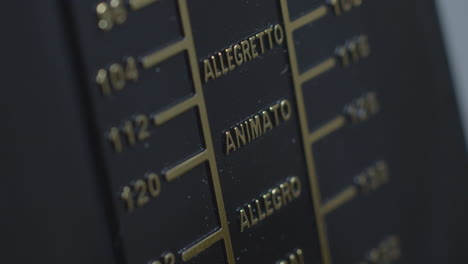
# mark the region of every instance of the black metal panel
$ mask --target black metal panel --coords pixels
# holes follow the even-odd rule
[[[1,231],[2,261],[9,263],[115,263],[110,233],[111,229],[105,202],[105,191],[99,183],[102,175],[96,173],[97,162],[94,149],[89,140],[89,127],[78,74],[74,62],[73,49],[71,45],[67,22],[64,18],[61,6],[55,1],[29,1],[24,3],[8,2],[3,16],[10,20],[4,26],[8,27],[4,35],[9,37],[4,52],[8,68],[2,74],[1,116],[3,121],[1,154],[2,202]]]
[[[11,15],[16,44],[8,49],[7,60],[14,72],[6,74],[1,102],[6,126],[2,134],[4,141],[1,161],[5,190],[2,244],[6,245],[6,262],[91,263],[168,263],[174,253],[175,263],[275,263],[286,258],[298,248],[302,249],[305,263],[330,263],[326,256],[329,252],[333,263],[361,263],[387,237],[394,235],[400,238],[402,256],[391,263],[458,263],[467,256],[468,214],[466,210],[468,178],[467,155],[433,1],[390,1],[362,0],[362,4],[339,16],[333,15],[332,1],[290,0],[286,2],[266,0],[232,1],[159,0],[137,11],[131,10],[131,2],[125,2],[126,21],[106,32],[98,28],[97,0],[28,2],[28,9],[17,5]],[[213,80],[205,81],[206,65],[214,55],[220,71],[223,67],[217,56],[225,53],[253,37],[260,51],[258,34],[275,26],[283,28],[283,39],[252,60],[239,64]],[[290,116],[255,138],[228,151],[227,133],[250,126],[256,115],[262,120],[264,111],[275,117],[270,107],[284,100],[290,103]],[[249,227],[243,226],[242,208],[248,216],[261,214],[257,206],[267,200],[263,195],[274,195],[274,188],[286,193],[280,186],[295,176],[302,182],[301,194],[254,225],[251,217]],[[124,88],[113,87],[107,95],[95,81],[100,69],[109,74],[117,62],[125,67],[127,58],[137,59],[138,80],[127,80]],[[370,193],[361,193],[355,178],[381,159],[388,163],[390,181]],[[342,67],[336,49],[362,35],[367,36],[372,52],[349,67]],[[378,113],[357,124],[352,123],[346,107],[369,93],[376,93],[380,105]],[[303,82],[298,80],[329,60],[334,64]],[[158,174],[160,193],[150,192],[149,173]],[[332,123],[339,126],[323,134],[310,144],[308,138]],[[137,139],[142,130],[141,116],[148,118],[149,136]],[[117,131],[122,144],[121,150],[109,138],[112,131]],[[322,10],[327,11],[305,24],[301,21]],[[126,190],[132,190],[132,200],[122,199]],[[148,62],[151,54],[157,54],[155,63]],[[301,24],[292,32],[293,23]],[[344,2],[359,5],[357,0]]]

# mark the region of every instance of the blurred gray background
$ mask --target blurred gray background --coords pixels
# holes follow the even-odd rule
[[[438,9],[442,24],[443,33],[449,58],[450,65],[458,99],[458,103],[462,119],[464,124],[465,138],[468,146],[468,0],[437,0]]]

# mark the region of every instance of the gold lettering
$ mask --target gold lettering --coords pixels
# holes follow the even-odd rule
[[[175,264],[176,262],[176,258],[174,254],[175,253],[169,252],[164,255],[164,263],[167,264]]]
[[[226,75],[237,67],[260,56],[260,55],[266,53],[267,47],[266,41],[269,45],[269,49],[273,49],[275,45],[279,45],[284,43],[285,35],[283,27],[279,24],[277,24],[248,37],[238,43],[216,53],[209,57],[207,61],[203,60],[205,71],[205,82],[221,77],[222,75]],[[268,40],[265,40],[265,34]]]
[[[264,212],[263,213],[261,209],[260,202],[257,198],[255,201],[257,207],[257,211],[259,216],[259,220],[261,221],[265,219],[266,218],[266,214]]]
[[[285,122],[290,119],[292,114],[292,109],[288,100],[283,100],[274,105],[245,120],[233,127],[227,132],[225,132],[226,154],[229,154],[256,139],[267,134],[268,131],[271,130],[280,124],[283,118]],[[273,114],[275,120],[273,121],[271,114]]]
[[[259,32],[261,33],[256,34],[257,39],[259,40],[260,46],[260,51],[262,55],[265,51],[264,42],[263,43],[263,38],[265,34],[264,32]]]
[[[242,55],[242,49],[240,45],[236,44],[234,47],[234,58],[237,65],[238,66],[242,65],[244,61],[244,59]]]
[[[302,190],[301,183],[299,177],[295,176],[290,179],[290,183],[292,194],[294,198],[298,198],[300,195]]]
[[[341,10],[338,0],[329,0],[330,5],[332,5],[335,15],[337,16],[341,15]]]
[[[345,12],[349,12],[352,8],[352,0],[341,0],[341,5],[343,9]]]
[[[289,202],[293,200],[291,193],[291,189],[290,188],[289,183],[285,182],[285,183],[280,184],[280,188],[282,193],[283,202],[285,206],[288,202]]]
[[[155,173],[149,173],[146,180],[147,182],[148,190],[150,194],[152,197],[156,197],[160,195],[161,191],[161,184],[159,176]]]
[[[255,139],[261,136],[262,134],[261,123],[259,115],[255,115],[254,117],[249,119],[250,126],[252,134],[252,139]]]
[[[231,47],[230,47],[225,50],[225,52],[227,57],[227,61],[229,70],[231,70],[231,71],[235,69],[235,64],[233,64],[233,62],[234,58],[232,54],[231,54],[233,50],[232,49]]]
[[[215,74],[214,76],[213,70],[210,63],[208,59],[206,59],[202,62],[204,63],[205,81],[206,82],[211,79],[215,79]]]
[[[357,45],[355,41],[351,41],[348,45],[348,49],[351,55],[352,62],[357,62],[359,59],[359,55]]]
[[[366,101],[368,102],[368,108],[370,113],[373,114],[373,115],[378,113],[380,108],[379,103],[377,96],[378,95],[374,92],[369,92],[366,97]]]
[[[267,216],[270,216],[274,211],[275,210],[271,207],[272,203],[271,198],[271,194],[270,192],[268,193],[263,195],[264,205],[265,203],[265,209]]]
[[[349,67],[350,63],[348,54],[345,48],[343,47],[339,47],[336,52],[340,58],[341,60],[342,67]]]
[[[245,121],[244,123],[247,136],[247,141],[249,142],[251,141],[251,137],[249,124],[248,121]]]
[[[299,264],[304,264],[304,259],[303,250],[301,249],[297,249],[296,252],[297,257],[298,255],[299,260]]]
[[[125,88],[126,82],[126,78],[125,73],[123,67],[119,64],[115,63],[109,66],[109,75],[111,83],[116,90],[121,90]]]
[[[289,254],[289,264],[299,264],[298,261],[298,260],[295,254]]]
[[[250,228],[251,226],[251,225],[244,209],[242,209],[238,212],[240,213],[241,227],[241,232],[243,232],[246,228]]]
[[[219,77],[222,76],[222,74],[219,70],[217,66],[216,60],[215,56],[211,56],[211,59],[213,64],[214,72],[217,79]]]
[[[250,216],[250,221],[252,226],[256,225],[258,222],[259,221],[257,217],[254,216],[254,213],[251,205],[249,203],[247,206],[249,210]]]
[[[281,26],[281,25],[278,24],[274,26],[274,34],[275,40],[277,44],[278,45],[282,44],[284,40],[284,32]]]
[[[367,57],[370,55],[371,51],[369,42],[367,36],[363,35],[358,38],[358,45],[359,53],[361,57]]]
[[[269,216],[273,214],[275,210],[277,211],[301,195],[301,186],[299,177],[293,176],[282,183],[271,189],[266,193],[264,193],[260,198],[252,200],[249,204],[239,209],[241,226],[241,233],[246,228],[252,227]],[[299,262],[301,258],[299,254],[295,255],[297,262],[291,262],[298,264],[304,264]],[[298,251],[291,253],[294,254]]]
[[[379,176],[381,180],[383,183],[387,183],[388,182],[390,177],[389,175],[389,171],[387,163],[384,161],[378,161],[376,164],[376,168],[379,174]]]
[[[242,48],[242,52],[244,59],[245,63],[246,62],[253,59],[250,53],[250,45],[248,41],[246,40],[245,40],[240,43]]]
[[[286,260],[282,259],[277,261],[276,263],[279,264],[304,264],[304,262],[303,251],[300,249],[298,249],[293,252],[288,254]]]
[[[270,111],[274,113],[275,121],[276,126],[279,126],[280,123],[279,118],[278,110],[280,106],[278,105],[280,104],[276,104],[270,107],[269,108]]]
[[[267,111],[262,111],[263,125],[263,134],[264,134],[269,130],[273,129],[273,126],[268,113]]]
[[[353,5],[357,7],[362,5],[363,1],[361,0],[354,0],[353,3]]]
[[[350,41],[348,41],[346,45],[338,47],[335,52],[338,57],[341,61],[341,63],[344,68],[349,67],[351,63],[355,63],[362,59],[367,57],[370,55],[371,51],[368,38],[365,34],[354,38]]]
[[[291,106],[288,100],[282,100],[280,104],[281,108],[280,110],[283,120],[285,120],[286,121],[290,119],[291,115]]]
[[[251,51],[252,53],[252,57],[254,58],[258,57],[258,50],[257,52],[256,47],[257,47],[255,43],[256,38],[254,37],[250,37],[249,39]]]
[[[103,69],[100,69],[97,74],[96,77],[96,83],[101,86],[101,88],[103,95],[109,96],[112,93],[109,79],[108,75],[107,70]]]
[[[228,73],[229,69],[225,66],[223,57],[221,52],[218,53],[218,54],[220,62],[221,68],[223,75],[226,75]]]
[[[272,197],[273,205],[275,209],[276,210],[282,209],[281,208],[283,203],[282,202],[281,193],[280,189],[276,188],[275,188],[271,191]]]
[[[267,35],[268,37],[270,50],[271,49],[273,48],[273,44],[272,33],[273,29],[271,28],[269,28],[264,31]]]
[[[240,124],[241,129],[240,129],[237,127],[234,128],[235,133],[237,142],[237,146],[240,147],[243,145],[247,144],[245,135],[244,131],[244,128],[242,124]]]
[[[230,131],[226,131],[228,132],[225,132],[226,142],[226,155],[230,155],[229,154],[237,149],[233,139]]]

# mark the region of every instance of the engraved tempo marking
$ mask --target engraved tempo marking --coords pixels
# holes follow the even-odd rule
[[[245,63],[256,58],[265,53],[267,49],[271,50],[276,46],[281,45],[284,41],[284,31],[281,25],[277,24],[249,37],[242,41],[214,54],[207,59],[203,59],[204,79],[205,82],[218,78],[224,75]]]
[[[124,146],[129,146],[135,146],[137,142],[143,142],[151,137],[150,126],[150,119],[148,115],[142,114],[136,114],[133,118],[129,120],[125,120],[121,126],[114,126],[110,128],[107,134],[108,139],[112,145],[115,152],[121,152],[125,149]],[[122,142],[128,143],[126,145]],[[125,138],[126,140],[122,139]]]
[[[299,198],[302,192],[302,185],[299,177],[293,176],[277,186],[271,189],[259,198],[254,200],[242,208],[238,210],[240,221],[240,231],[243,232],[247,229],[252,227],[282,208],[291,202]]]
[[[115,25],[119,25],[125,23],[127,19],[128,14],[123,1],[121,0],[112,0],[108,3],[104,2],[99,3],[96,7],[96,13],[98,20],[97,26],[103,31],[108,31],[112,29]]]
[[[401,258],[402,253],[401,252],[400,238],[396,235],[391,235],[379,243],[379,245],[371,250],[366,256],[365,261],[361,261],[360,264],[384,263],[389,264],[393,263],[397,261]]]
[[[134,182],[129,186],[124,186],[121,194],[121,198],[125,205],[125,207],[130,214],[135,208],[139,208],[144,206],[149,203],[151,199],[159,196],[161,192],[161,180],[159,175],[155,173],[151,172],[146,175],[144,179],[139,179]]]
[[[124,24],[127,20],[129,11],[126,2],[123,0],[111,0],[100,2],[96,7],[96,13],[98,20],[97,27],[103,31],[110,31],[115,25],[119,25]],[[131,10],[136,11],[142,9],[155,3],[160,0],[131,0],[128,4]]]
[[[292,114],[291,109],[291,105],[288,100],[284,99],[253,116],[241,122],[236,126],[225,132],[224,131],[225,141],[225,153],[228,155],[245,145],[265,134],[270,130],[289,120]]]
[[[139,72],[137,66],[137,60],[133,57],[127,57],[123,64],[118,63],[114,63],[109,66],[108,69],[102,67],[98,72],[96,76],[96,83],[101,87],[101,91],[104,96],[108,96],[115,92],[123,90],[127,86],[127,81],[131,80],[135,82],[139,80]]]
[[[361,60],[370,56],[371,50],[369,40],[367,35],[358,35],[349,41],[343,46],[337,48],[336,53],[341,62],[341,64],[344,68],[348,68],[352,64],[359,62]]]

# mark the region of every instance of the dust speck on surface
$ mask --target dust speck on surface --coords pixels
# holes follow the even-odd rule
[[[280,75],[283,75],[289,71],[289,64],[286,64],[284,68],[280,73]]]

